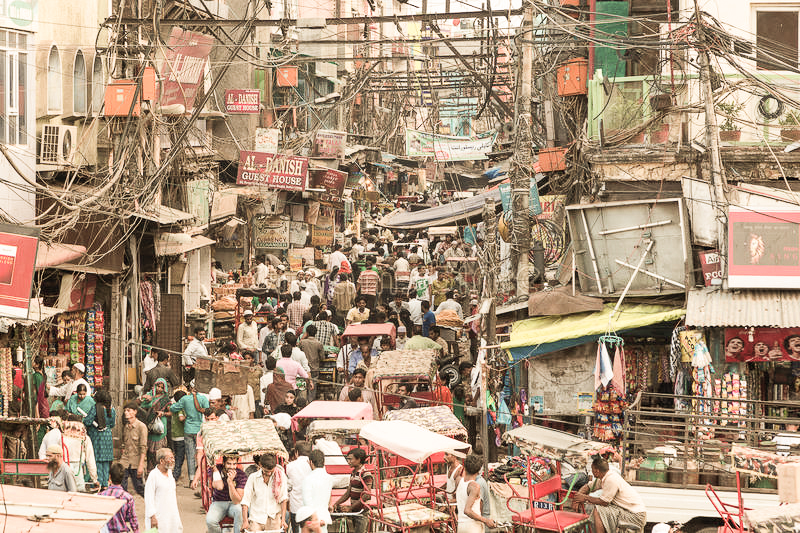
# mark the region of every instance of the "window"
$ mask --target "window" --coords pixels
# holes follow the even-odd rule
[[[60,114],[62,109],[62,75],[60,58],[58,50],[54,45],[50,51],[48,58],[47,85],[47,109],[49,114]]]
[[[28,68],[27,35],[3,29],[0,33],[0,143],[28,145],[28,116],[26,108],[28,102],[27,85]]]
[[[76,114],[85,114],[87,110],[87,98],[88,86],[86,66],[83,54],[79,49],[76,54],[74,63],[73,74],[73,112]]]
[[[758,10],[756,14],[756,51],[757,68],[767,70],[798,71],[798,10],[774,10],[766,11]]]
[[[92,76],[92,112],[95,114],[99,114],[104,102],[105,84],[105,79],[102,60],[99,55],[94,57]]]

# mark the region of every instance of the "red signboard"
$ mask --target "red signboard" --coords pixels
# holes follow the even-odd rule
[[[0,316],[27,319],[29,307],[32,281],[36,258],[38,243],[39,229],[0,224]]]
[[[295,191],[305,191],[309,160],[305,157],[261,152],[241,151],[237,177],[237,185],[260,185],[275,189]]]
[[[187,113],[192,110],[198,87],[204,76],[206,62],[211,50],[214,41],[213,37],[198,33],[184,30],[173,26],[165,53],[165,64],[162,70],[166,77],[163,83],[163,95],[161,101],[162,106],[166,106],[179,104],[184,106]]]
[[[705,286],[710,286],[713,284],[720,284],[722,277],[721,259],[718,250],[699,253],[700,262]],[[714,279],[720,280],[717,283],[711,283]]]
[[[311,169],[311,179],[312,187],[318,189],[325,189],[326,194],[335,198],[341,198],[343,194],[348,175],[347,173],[332,169]]]
[[[728,278],[729,286],[733,288],[800,288],[800,210],[788,211],[754,210],[729,207],[729,241]]]
[[[780,361],[800,361],[800,328],[725,328],[725,358],[727,362],[757,362]]]
[[[231,114],[258,114],[260,111],[260,89],[234,89],[225,91],[225,112]]]

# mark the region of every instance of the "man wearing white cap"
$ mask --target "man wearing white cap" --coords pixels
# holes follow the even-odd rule
[[[71,371],[73,379],[73,381],[69,383],[65,390],[64,401],[65,402],[76,392],[78,385],[82,384],[86,385],[87,391],[87,395],[92,395],[92,388],[84,378],[85,370],[85,366],[81,363],[75,363],[72,367]]]
[[[49,472],[47,482],[49,490],[56,490],[68,492],[77,492],[77,488],[74,475],[69,465],[63,461],[63,454],[62,447],[57,444],[52,444],[47,447],[46,453],[46,457],[48,461],[47,467]]]
[[[258,341],[258,325],[254,320],[254,316],[252,310],[249,309],[243,312],[244,322],[240,323],[237,329],[236,341],[240,351],[245,350],[250,350],[253,354],[257,352],[259,348]]]

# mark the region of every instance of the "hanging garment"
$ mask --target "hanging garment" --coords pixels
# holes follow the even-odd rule
[[[602,387],[604,388],[613,380],[614,374],[612,363],[606,347],[604,343],[599,343],[598,346],[595,373],[595,390],[596,390]]]
[[[613,387],[615,387],[622,397],[626,397],[625,370],[625,356],[623,347],[618,345],[616,349],[612,372],[613,376],[611,382]]]

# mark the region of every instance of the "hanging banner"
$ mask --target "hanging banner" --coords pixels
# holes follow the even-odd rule
[[[324,216],[321,214],[317,218],[316,225],[312,226],[311,237],[311,246],[329,246],[333,244],[334,236],[334,218],[331,216]]]
[[[800,361],[800,328],[725,328],[725,362],[759,362],[782,361]]]
[[[406,156],[411,157],[433,157],[438,161],[469,161],[487,159],[487,153],[491,152],[497,136],[496,132],[485,134],[476,138],[439,135],[418,131],[411,129],[406,129]]]
[[[308,229],[308,225],[303,222],[290,221],[289,228],[289,244],[296,246],[303,246],[306,244]]]
[[[290,224],[288,219],[272,217],[260,216],[252,219],[253,231],[253,244],[254,248],[265,249],[287,249],[289,245]]]
[[[255,133],[255,152],[261,152],[278,153],[278,147],[280,134],[280,130],[272,128],[256,128]]]
[[[322,130],[318,130],[315,135],[313,147],[312,157],[326,159],[344,159],[347,133],[342,131]]]
[[[320,189],[324,189],[326,194],[334,198],[341,198],[343,194],[348,177],[348,173],[330,169],[312,169],[310,172],[310,181],[312,188]]]
[[[224,102],[225,112],[231,114],[258,114],[260,111],[260,89],[231,89],[225,91]]]
[[[308,170],[308,158],[299,156],[259,152],[241,151],[237,177],[237,185],[261,185],[276,189],[299,191],[305,190]]]
[[[313,225],[317,224],[317,220],[319,215],[320,207],[320,203],[315,201],[309,201],[308,204],[308,208],[306,212],[305,218],[305,222],[308,224]]]
[[[161,71],[165,76],[161,101],[162,107],[173,105],[183,105],[186,113],[190,112],[194,105],[195,96],[204,76],[206,63],[214,42],[213,37],[179,28],[173,27],[166,47],[164,64]]]
[[[0,316],[28,319],[28,315],[32,282],[36,259],[39,233],[39,229],[4,224],[0,224]]]

